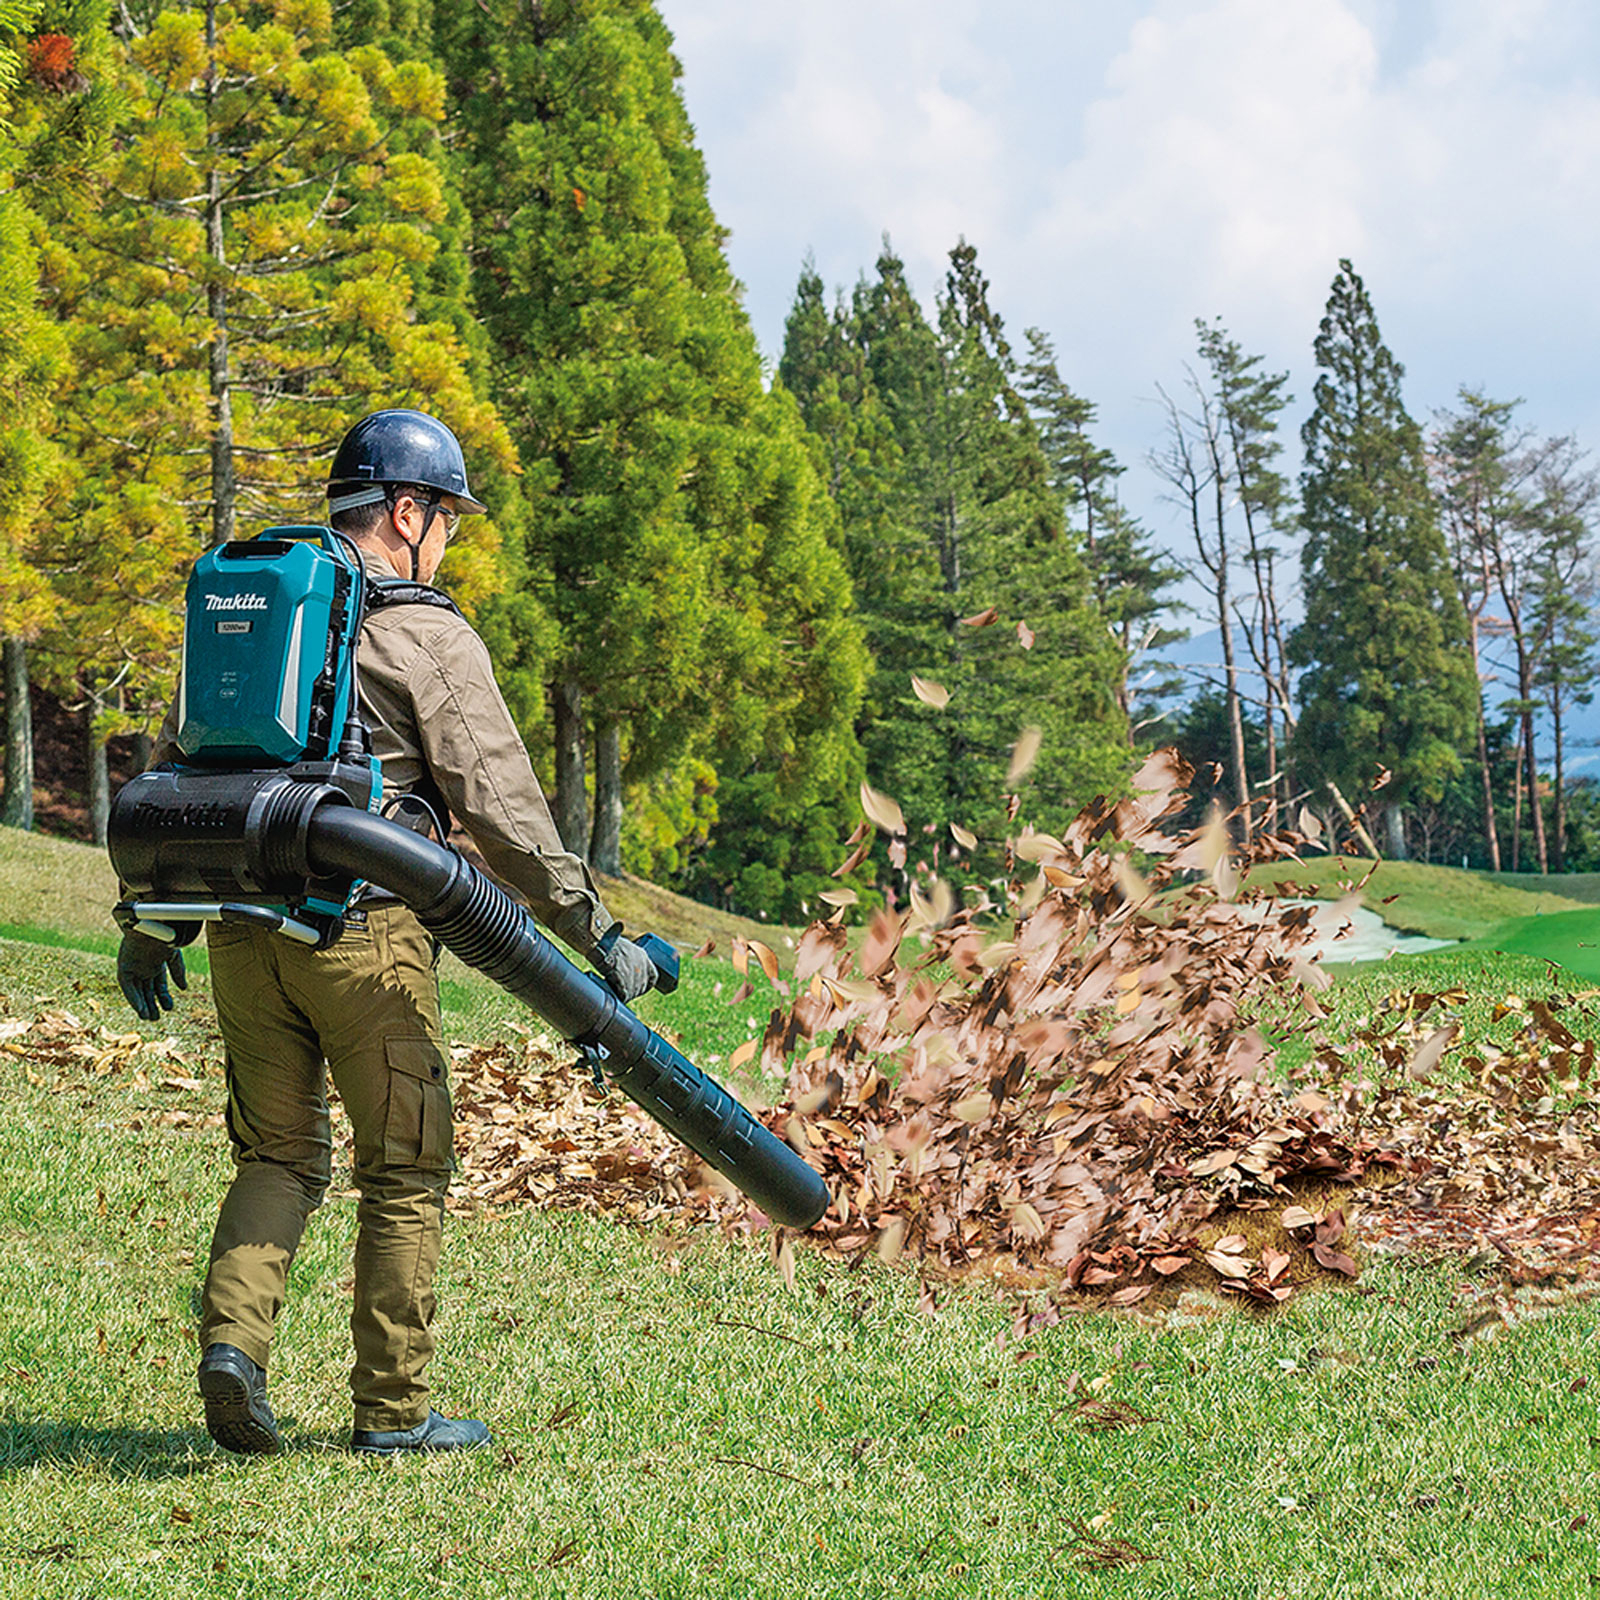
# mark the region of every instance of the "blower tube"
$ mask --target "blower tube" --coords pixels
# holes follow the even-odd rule
[[[606,1077],[780,1224],[804,1229],[818,1220],[831,1200],[822,1177],[727,1092],[633,1014],[609,989],[561,954],[522,907],[457,854],[398,824],[355,808],[346,795],[325,783],[285,782],[280,775],[179,775],[157,769],[125,784],[113,807],[109,839],[113,862],[124,882],[145,891],[186,893],[260,891],[295,878],[365,880],[399,897],[442,944],[530,1007],[569,1041],[600,1058]]]

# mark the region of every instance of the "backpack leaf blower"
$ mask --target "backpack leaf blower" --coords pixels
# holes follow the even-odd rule
[[[185,942],[205,919],[256,923],[322,949],[334,941],[363,882],[399,897],[442,944],[530,1007],[652,1116],[780,1224],[804,1228],[818,1220],[831,1198],[821,1177],[731,1095],[643,1022],[601,982],[569,961],[512,898],[453,850],[376,813],[382,780],[357,708],[356,649],[365,583],[358,549],[327,528],[283,528],[208,552],[190,574],[177,741],[184,760],[152,769],[123,786],[112,805],[107,844],[126,896],[114,910],[119,924],[167,941]],[[657,987],[669,993],[678,985],[677,955],[664,940],[648,934],[638,941],[657,967]]]

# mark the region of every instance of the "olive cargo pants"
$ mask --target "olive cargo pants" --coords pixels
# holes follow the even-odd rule
[[[266,929],[212,923],[208,932],[213,991],[226,1053],[227,1122],[236,1168],[218,1219],[202,1301],[201,1348],[228,1342],[267,1368],[274,1321],[283,1301],[288,1270],[310,1214],[322,1199],[331,1179],[331,1130],[325,1092],[324,1059],[353,1125],[358,1208],[351,1382],[357,1429],[406,1429],[426,1419],[429,1408],[424,1370],[432,1353],[433,1279],[439,1256],[443,1202],[451,1168],[452,1118],[440,1024],[434,944],[408,908],[391,904],[371,907],[366,925],[349,926],[331,950],[317,952]]]

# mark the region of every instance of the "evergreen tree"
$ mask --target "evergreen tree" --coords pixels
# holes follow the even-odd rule
[[[48,240],[45,217],[83,191],[100,155],[112,107],[104,81],[106,0],[65,0],[47,7],[32,0],[0,0],[0,391],[6,402],[5,428],[0,429],[0,690],[5,706],[4,792],[0,797],[0,823],[32,828],[34,774],[29,649],[58,613],[60,597],[51,575],[58,561],[58,533],[48,509],[50,496],[63,482],[65,460],[52,400],[67,371],[65,341],[41,304],[41,243]]]
[[[1595,568],[1592,521],[1600,494],[1600,481],[1568,440],[1542,464],[1535,526],[1537,543],[1530,584],[1530,621],[1539,646],[1532,685],[1549,717],[1553,743],[1552,825],[1547,871],[1565,872],[1567,823],[1565,755],[1568,718],[1573,707],[1593,703],[1595,670],[1600,666],[1600,633],[1595,624],[1595,603],[1600,587]]]
[[[341,44],[326,8],[175,0],[157,9],[124,8],[109,68],[127,117],[92,207],[62,216],[46,255],[51,307],[68,330],[77,381],[62,391],[60,437],[75,459],[71,498],[62,509],[58,584],[64,607],[46,653],[52,681],[100,712],[101,734],[118,725],[117,700],[146,724],[165,699],[181,631],[181,584],[197,549],[276,522],[318,519],[325,465],[339,436],[361,413],[382,405],[415,405],[447,416],[492,492],[495,467],[514,464],[509,440],[477,390],[458,265],[438,265],[441,235],[452,231],[438,138],[444,91],[438,70],[419,60],[394,62],[372,43]],[[473,518],[446,570],[466,602],[493,586],[494,527]]]
[[[792,806],[826,793],[853,760],[850,723],[864,665],[849,617],[849,587],[829,539],[831,522],[790,402],[764,392],[758,356],[706,194],[706,176],[679,93],[668,32],[648,0],[552,0],[531,9],[491,0],[438,17],[447,68],[460,94],[464,189],[479,240],[474,283],[492,348],[495,391],[520,449],[528,506],[525,568],[550,627],[542,643],[506,665],[519,711],[537,747],[540,701],[547,694],[554,721],[555,810],[566,843],[610,872],[620,865],[624,789],[663,779],[675,766],[714,751],[719,772],[733,782],[759,774]],[[725,823],[738,800],[718,795]],[[595,771],[591,828],[586,776]]]
[[[1427,481],[1420,431],[1402,404],[1402,368],[1384,344],[1364,284],[1346,259],[1334,281],[1314,349],[1318,368],[1314,410],[1301,432],[1306,456],[1302,490],[1304,620],[1291,637],[1290,659],[1305,669],[1300,685],[1302,711],[1295,738],[1297,761],[1358,793],[1380,782],[1389,854],[1405,855],[1404,808],[1418,799],[1438,797],[1472,728],[1475,686],[1464,617]]]
[[[907,281],[903,264],[886,243],[875,273],[828,316],[814,269],[802,274],[780,370],[795,387],[808,426],[821,438],[875,667],[861,723],[870,780],[896,797],[910,821],[936,838],[931,865],[943,860],[952,823],[997,843],[1008,829],[1007,775],[1012,748],[1025,727],[1038,728],[1042,747],[1028,783],[1029,818],[1056,827],[1090,794],[1119,784],[1126,763],[1127,722],[1115,699],[1124,657],[1096,609],[1079,541],[1064,525],[1064,500],[1019,385],[1018,367],[971,245],[954,248],[935,326],[928,323]]]
[[[1164,595],[1182,575],[1181,569],[1150,546],[1145,532],[1120,504],[1115,487],[1124,469],[1111,450],[1095,444],[1089,432],[1097,416],[1094,404],[1076,394],[1060,377],[1053,342],[1041,329],[1028,329],[1029,361],[1023,368],[1019,385],[1038,433],[1052,489],[1063,506],[1070,539],[1078,546],[1090,579],[1095,608],[1115,636],[1121,655],[1113,693],[1120,712],[1128,720],[1130,741],[1138,727],[1130,676],[1144,655],[1182,638],[1182,631],[1160,626],[1157,620],[1166,605]]]

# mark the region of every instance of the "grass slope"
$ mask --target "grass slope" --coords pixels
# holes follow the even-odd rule
[[[1449,1600],[1586,1593],[1600,1565],[1596,1318],[1587,1304],[1522,1305],[1498,1337],[1459,1335],[1488,1312],[1490,1288],[1449,1268],[1373,1262],[1354,1291],[1307,1294],[1267,1317],[1173,1296],[1158,1316],[1087,1311],[1029,1331],[979,1282],[945,1292],[929,1316],[909,1267],[843,1269],[802,1251],[794,1293],[770,1267],[763,1243],[671,1232],[652,1236],[594,1219],[523,1211],[450,1220],[442,1278],[437,1403],[491,1421],[495,1448],[465,1458],[376,1464],[348,1456],[347,1319],[355,1207],[342,1172],[297,1261],[272,1368],[273,1397],[291,1447],[286,1457],[251,1462],[217,1452],[198,1425],[193,1312],[215,1206],[227,1178],[219,1065],[202,982],[174,1018],[182,1082],[38,1063],[0,1047],[0,1307],[0,1597],[80,1597],[554,1597],[578,1594],[734,1600],[773,1596],[1268,1596]],[[0,959],[0,1012],[62,1003],[119,1031],[128,1025],[105,956],[14,943]],[[1083,1398],[1130,1426],[1086,1426]],[[1496,957],[1472,957],[1491,986]]]
[[[1251,870],[1249,882],[1261,886],[1292,885],[1307,898],[1339,898],[1349,885],[1367,877],[1360,902],[1398,930],[1442,939],[1477,939],[1511,920],[1581,909],[1589,895],[1563,892],[1564,878],[1519,879],[1410,862],[1374,862],[1364,858],[1323,856],[1261,865]]]

